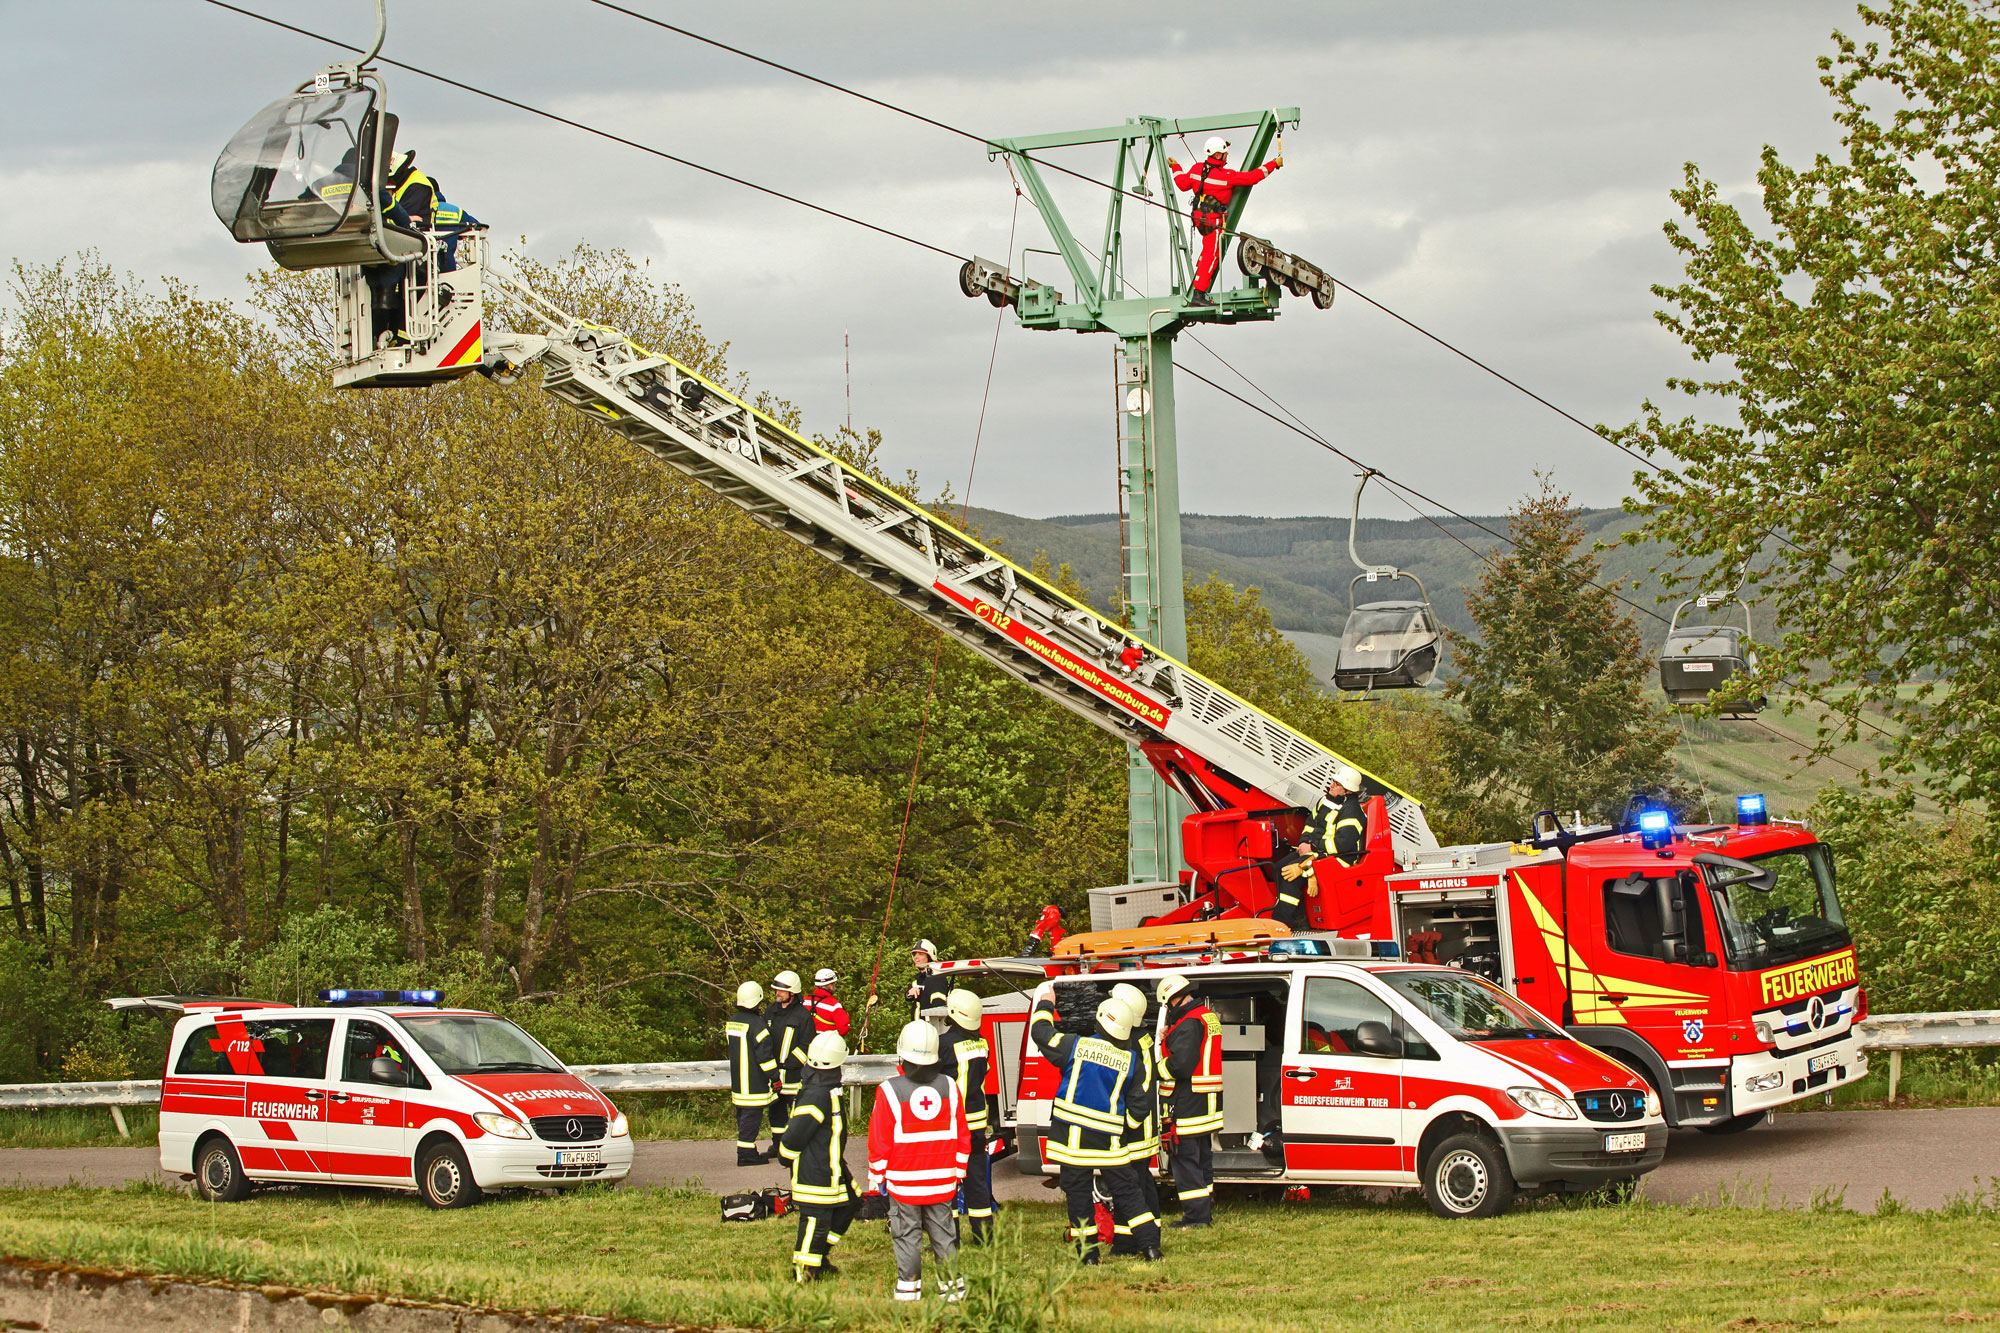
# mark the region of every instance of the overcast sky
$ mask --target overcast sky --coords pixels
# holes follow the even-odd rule
[[[1286,169],[1257,192],[1245,223],[1591,421],[1623,422],[1687,362],[1652,317],[1650,285],[1678,274],[1660,228],[1687,160],[1749,202],[1762,144],[1796,160],[1837,144],[1815,64],[1832,29],[1859,30],[1851,4],[1506,1],[1156,5],[626,2],[636,8],[984,135],[1009,136],[1117,123],[1132,115],[1191,116],[1298,105],[1304,121],[1285,137]],[[730,341],[733,367],[801,405],[815,430],[843,420],[842,331],[852,336],[854,423],[885,432],[884,464],[963,491],[996,321],[992,308],[959,295],[953,261],[394,70],[389,71],[403,136],[458,203],[543,254],[586,240],[631,249],[688,290],[709,333]],[[215,154],[242,121],[334,56],[323,46],[196,0],[0,0],[0,254],[43,263],[87,247],[140,276],[174,274],[231,297],[263,251],[234,244],[209,211],[206,183]],[[959,253],[1003,254],[1013,199],[1006,172],[971,142],[577,0],[392,0],[387,54],[864,217]],[[1629,459],[1356,300],[1323,312],[1291,299],[1274,323],[1203,332],[1203,340],[1342,446],[1473,514],[1501,511],[1545,470],[1585,504],[1614,505],[1629,487]],[[1001,332],[973,502],[1033,516],[1108,510],[1115,505],[1110,340],[1021,330],[1009,317]],[[1179,393],[1184,507],[1191,511],[1288,515],[1345,512],[1353,480],[1341,462],[1185,378]],[[358,43],[373,35],[369,0],[239,0],[244,7]],[[1103,193],[1060,191],[1086,242],[1102,231]],[[1106,150],[1077,150],[1065,163],[1105,175]],[[1016,248],[1047,241],[1025,204]],[[1227,378],[1183,338],[1184,363]],[[1370,514],[1405,516],[1371,491]]]

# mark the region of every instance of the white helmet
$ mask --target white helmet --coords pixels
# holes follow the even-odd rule
[[[1127,1006],[1117,998],[1106,998],[1096,1009],[1096,1021],[1113,1040],[1121,1042],[1129,1039],[1133,1025]]]
[[[1130,1027],[1137,1027],[1142,1023],[1149,1003],[1143,991],[1130,983],[1119,983],[1112,988],[1111,999],[1123,1005],[1129,1016]]]
[[[1358,769],[1349,764],[1337,764],[1331,775],[1330,782],[1338,783],[1349,792],[1358,794],[1362,789],[1364,779]]]
[[[816,986],[830,986],[836,983],[839,978],[833,968],[821,968],[814,974],[814,982]]]
[[[789,970],[778,972],[773,979],[772,986],[773,990],[785,991],[795,995],[801,992],[801,983],[797,973]]]
[[[1212,136],[1205,142],[1203,150],[1205,155],[1210,156],[1226,152],[1231,145],[1229,140],[1221,136]]]
[[[757,1008],[763,1003],[764,993],[762,987],[756,981],[745,981],[738,986],[735,995],[735,1002],[740,1008],[751,1009]]]
[[[1164,1006],[1180,994],[1190,989],[1190,983],[1185,976],[1178,974],[1168,974],[1160,979],[1156,992],[1159,1002]]]
[[[967,989],[952,989],[947,998],[947,1012],[957,1025],[967,1030],[976,1031],[980,1028],[983,1014],[983,1003],[979,996]]]
[[[817,1034],[807,1048],[804,1060],[808,1066],[818,1069],[838,1069],[844,1064],[847,1054],[846,1040],[837,1032],[829,1030]]]
[[[928,1021],[916,1020],[905,1025],[899,1035],[896,1047],[897,1058],[905,1064],[927,1066],[936,1064],[939,1052],[938,1032]]]
[[[938,958],[938,950],[934,943],[928,939],[919,939],[912,947],[912,952],[921,951],[934,961]]]

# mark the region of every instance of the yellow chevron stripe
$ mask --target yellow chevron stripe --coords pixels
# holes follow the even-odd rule
[[[1561,967],[1566,957],[1572,1013],[1579,1024],[1626,1025],[1622,1012],[1637,1008],[1669,1006],[1706,1001],[1708,996],[1617,977],[1600,977],[1570,946],[1560,924],[1528,886],[1520,871],[1513,871],[1514,880],[1542,936],[1551,958]],[[1608,993],[1631,997],[1619,1005],[1601,998]]]

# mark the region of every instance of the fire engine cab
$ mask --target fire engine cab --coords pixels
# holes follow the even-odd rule
[[[161,1170],[189,1178],[209,1201],[241,1201],[255,1182],[321,1182],[412,1189],[432,1208],[463,1208],[498,1187],[548,1188],[622,1179],[632,1170],[633,1150],[625,1116],[512,1021],[488,1013],[440,1008],[436,991],[327,990],[319,1007],[297,1007],[256,1000],[160,997],[111,1001],[114,1007],[179,1011],[164,1070],[159,1137]]]
[[[1662,1161],[1668,1132],[1656,1096],[1631,1068],[1571,1038],[1559,1025],[1482,977],[1459,968],[1379,958],[1367,943],[1322,936],[1297,936],[1269,921],[1228,921],[1202,928],[1153,927],[1069,937],[1051,959],[997,959],[941,964],[941,972],[986,973],[1010,981],[1015,993],[988,1001],[988,1031],[1002,1125],[1013,1130],[1022,1172],[1054,1173],[1040,1151],[1059,1077],[1026,1032],[1031,1001],[1052,994],[1064,1029],[1090,1032],[1097,1003],[1119,982],[1136,984],[1151,1000],[1164,970],[1182,976],[1222,1023],[1224,1125],[1213,1156],[1216,1181],[1241,1184],[1304,1183],[1419,1188],[1434,1212],[1449,1218],[1489,1216],[1507,1209],[1520,1191],[1582,1190],[1637,1179]],[[1156,1004],[1148,1018],[1157,1034],[1165,1024]]]

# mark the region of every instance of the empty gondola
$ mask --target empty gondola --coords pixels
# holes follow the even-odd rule
[[[1733,592],[1703,594],[1680,604],[1673,615],[1660,656],[1660,681],[1667,698],[1675,704],[1705,704],[1724,692],[1721,709],[1725,716],[1746,716],[1761,711],[1768,702],[1760,689],[1746,695],[1722,689],[1728,681],[1754,672],[1758,660],[1750,645],[1753,633],[1749,607]],[[1682,617],[1691,607],[1704,613],[1733,603],[1743,611],[1743,626],[1719,623],[1682,624]]]
[[[1350,610],[1344,626],[1333,678],[1339,690],[1364,690],[1424,687],[1435,677],[1442,658],[1443,635],[1420,578],[1390,565],[1369,565],[1359,557],[1355,539],[1362,493],[1374,469],[1362,471],[1355,493],[1349,532],[1350,556],[1361,572],[1350,581]],[[1405,579],[1416,585],[1418,600],[1385,600],[1356,605],[1355,596],[1360,583]]]

